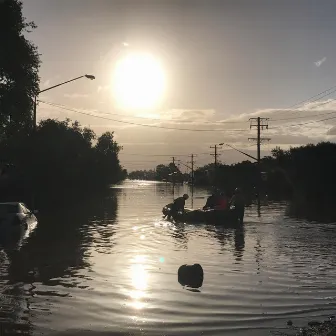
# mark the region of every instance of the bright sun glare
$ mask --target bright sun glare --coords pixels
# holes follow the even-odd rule
[[[157,107],[163,97],[163,95],[165,88],[165,75],[161,65],[152,55],[143,53],[133,53],[128,55],[124,58],[117,62],[113,76],[113,93],[118,107],[125,109],[133,109],[137,110],[152,109]]]

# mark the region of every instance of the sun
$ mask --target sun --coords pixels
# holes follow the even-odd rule
[[[117,62],[113,74],[113,93],[115,101],[118,107],[123,109],[142,110],[154,109],[161,103],[165,89],[165,75],[162,67],[159,61],[150,54],[142,53],[132,53]]]

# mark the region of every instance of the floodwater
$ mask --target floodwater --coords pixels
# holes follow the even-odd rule
[[[297,325],[303,325],[312,319],[323,319],[336,311],[336,267],[335,251],[336,231],[334,225],[293,219],[286,215],[286,203],[263,204],[259,212],[256,205],[247,208],[244,228],[235,230],[203,225],[174,225],[162,220],[161,208],[175,197],[189,191],[186,187],[175,187],[173,196],[171,184],[139,181],[127,181],[111,190],[108,198],[95,199],[72,208],[72,211],[58,211],[40,216],[38,227],[20,248],[0,247],[0,322],[2,334],[89,335],[268,335],[287,330],[286,322],[289,318]],[[200,263],[204,270],[204,282],[198,293],[185,289],[177,282],[177,269],[184,263]],[[192,200],[194,208],[201,207],[205,201],[206,190],[196,189]]]

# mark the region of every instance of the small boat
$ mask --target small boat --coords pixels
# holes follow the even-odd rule
[[[230,209],[224,210],[217,210],[213,209],[207,210],[199,209],[193,210],[195,209],[187,209],[183,212],[178,212],[174,219],[177,222],[189,223],[194,224],[201,223],[218,225],[233,226],[238,226],[240,223],[237,211],[232,205]],[[162,210],[164,217],[168,216],[170,212],[170,204],[167,204]]]

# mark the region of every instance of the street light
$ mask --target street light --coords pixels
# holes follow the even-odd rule
[[[85,77],[91,80],[94,80],[95,78],[95,76],[91,75],[85,75]]]
[[[41,93],[55,88],[82,78],[86,78],[92,80],[96,79],[95,78],[95,76],[86,74],[81,76],[80,76],[67,81],[61,83],[50,87],[46,89],[39,91],[35,97],[34,98],[34,110],[33,121],[34,131],[36,128],[36,120],[37,100],[37,96]]]

